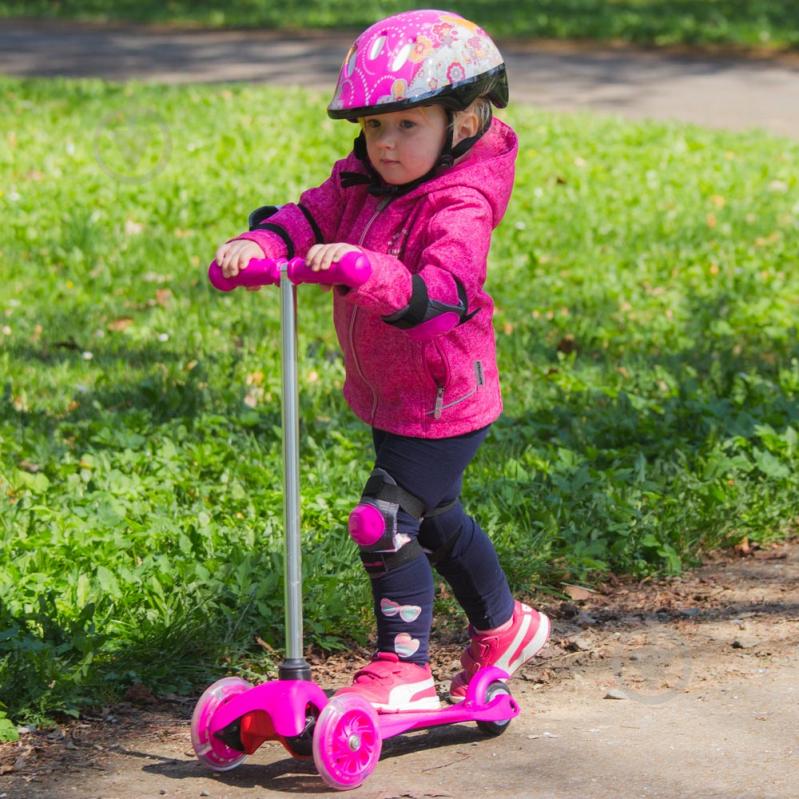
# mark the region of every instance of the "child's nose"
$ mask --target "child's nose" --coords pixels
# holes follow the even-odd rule
[[[396,139],[394,131],[387,129],[380,130],[379,141],[380,146],[389,148],[393,148],[395,145],[395,139]]]

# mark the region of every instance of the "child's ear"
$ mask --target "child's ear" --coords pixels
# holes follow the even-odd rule
[[[468,109],[457,114],[455,120],[455,127],[453,139],[454,144],[461,140],[477,135],[479,128],[480,122],[478,114],[473,109]]]

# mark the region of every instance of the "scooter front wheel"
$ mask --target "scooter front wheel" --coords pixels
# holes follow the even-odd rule
[[[353,789],[361,785],[374,769],[379,759],[382,747],[382,740],[376,711],[364,698],[354,694],[344,694],[332,698],[322,711],[316,723],[313,740],[313,756],[316,767],[325,783],[337,790]]]
[[[246,754],[230,747],[210,733],[211,722],[217,710],[233,697],[246,691],[252,687],[248,682],[238,677],[226,677],[217,681],[207,688],[198,701],[193,712],[191,727],[191,735],[194,751],[201,762],[216,771],[225,771],[230,770],[241,764],[247,758]]]

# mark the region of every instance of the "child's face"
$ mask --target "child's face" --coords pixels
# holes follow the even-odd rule
[[[366,140],[367,152],[371,163],[386,183],[392,185],[401,185],[420,178],[428,172],[436,162],[444,146],[446,138],[447,118],[446,112],[439,106],[428,106],[364,117],[361,121]]]

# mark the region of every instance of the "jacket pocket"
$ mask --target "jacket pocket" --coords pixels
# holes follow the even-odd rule
[[[483,367],[482,362],[478,360],[473,362],[473,375],[471,387],[466,391],[460,395],[446,401],[445,394],[446,388],[445,384],[437,385],[434,409],[426,411],[426,415],[432,415],[435,420],[441,418],[443,411],[459,404],[465,401],[475,395],[485,383]]]

